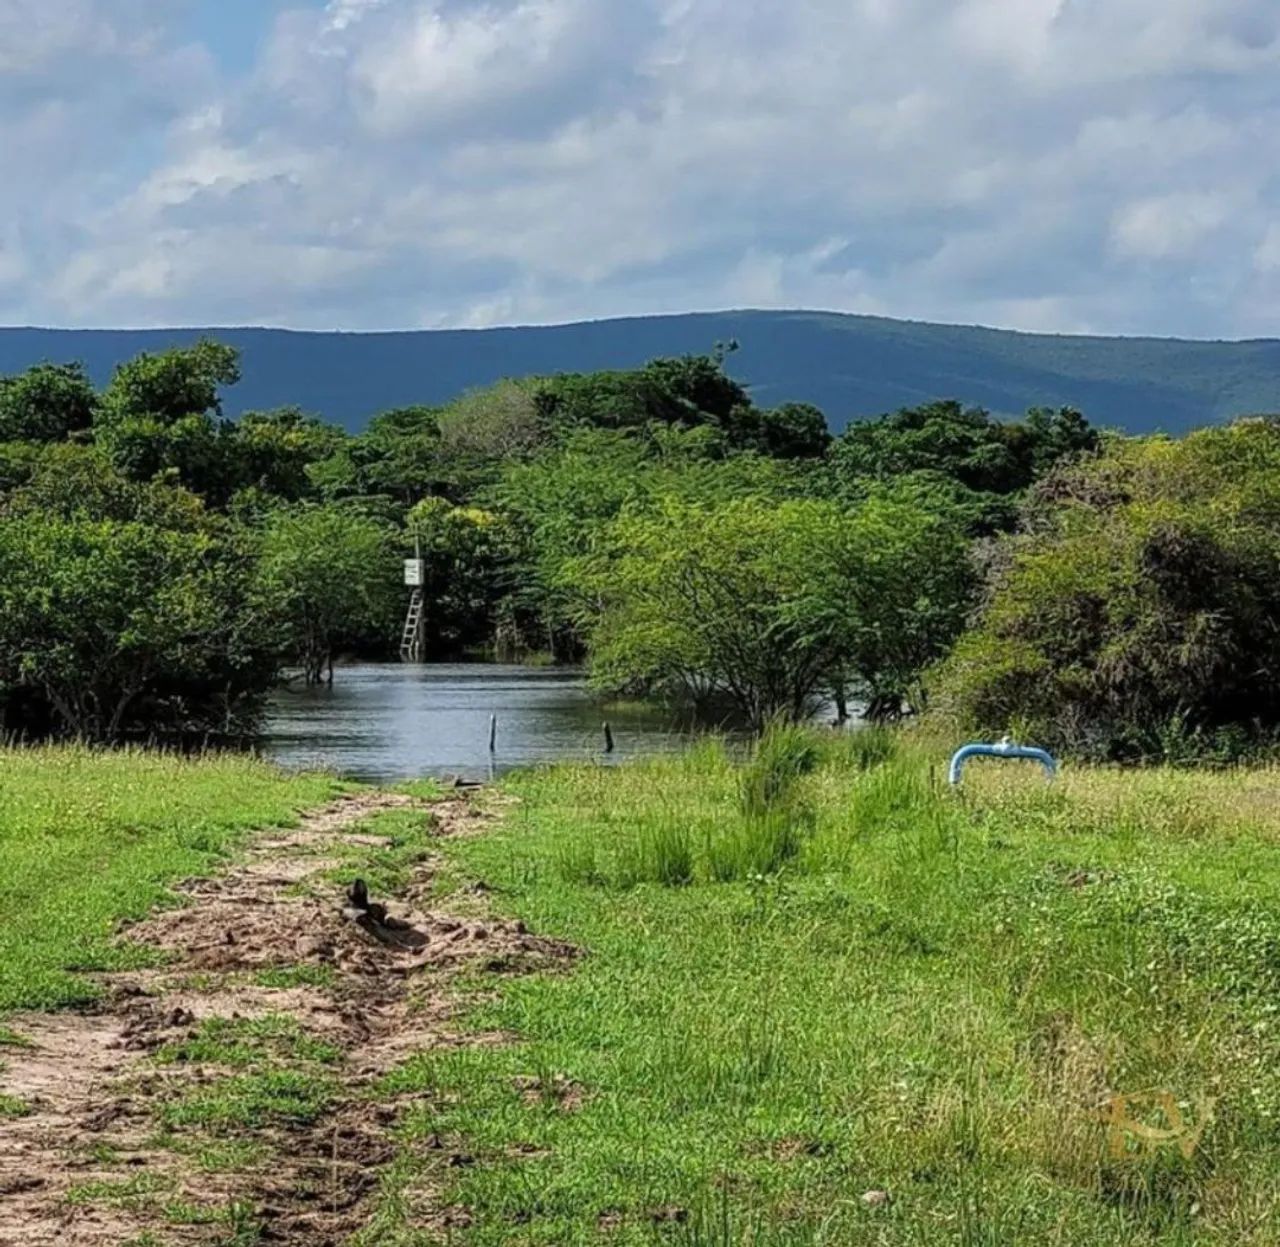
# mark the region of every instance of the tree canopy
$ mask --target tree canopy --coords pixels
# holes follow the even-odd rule
[[[757,730],[778,717],[800,719],[812,712],[821,694],[854,691],[882,715],[898,713],[922,667],[942,652],[962,622],[968,587],[963,542],[955,527],[886,496],[873,499],[852,514],[828,501],[743,498],[712,506],[669,501],[655,513],[623,516],[613,531],[613,547],[584,559],[579,573],[595,607],[587,613],[596,680],[609,688],[675,690],[705,704],[726,700]]]
[[[98,397],[82,365],[74,364],[42,364],[16,376],[0,377],[0,441],[57,442],[88,429],[92,425],[98,406]]]
[[[1280,423],[1254,419],[1172,440],[1113,440],[1104,456],[1047,477],[1028,500],[1022,531],[1006,541],[995,559],[979,626],[962,638],[943,676],[952,703],[964,722],[988,733],[1009,730],[1076,754],[1115,761],[1233,754],[1269,739],[1280,727],[1280,445]]]
[[[356,437],[292,406],[224,420],[221,395],[241,375],[237,353],[214,341],[127,361],[99,394],[77,365],[46,365],[0,380],[0,537],[9,574],[0,674],[0,704],[8,723],[111,739],[151,732],[250,731],[268,689],[289,670],[311,681],[330,678],[339,655],[395,656],[405,600],[400,561],[417,549],[425,562],[425,650],[434,658],[486,652],[587,662],[598,686],[719,705],[757,726],[777,715],[800,717],[823,698],[860,699],[874,717],[924,705],[922,675],[950,646],[973,599],[975,536],[1011,530],[1032,483],[1096,449],[1097,436],[1075,411],[1037,409],[1012,424],[955,403],[937,402],[857,426],[833,442],[821,410],[793,402],[765,408],[723,367],[732,345],[626,370],[509,379],[441,406],[405,406],[375,415]]]

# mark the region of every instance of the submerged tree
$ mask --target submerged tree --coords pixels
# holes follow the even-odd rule
[[[599,606],[588,623],[595,680],[608,686],[674,690],[703,702],[726,698],[757,731],[776,718],[803,719],[823,692],[848,686],[880,706],[901,705],[921,667],[939,654],[958,628],[969,587],[961,540],[936,519],[886,499],[850,513],[831,503],[813,500],[770,501],[748,497],[713,507],[669,502],[657,515],[624,515],[613,528],[609,548],[583,561],[582,573]]]
[[[304,505],[275,510],[263,525],[258,583],[259,600],[275,619],[284,651],[301,666],[309,684],[332,678],[335,650],[369,633],[385,633],[394,627],[400,578],[399,543],[387,526],[348,507]]]
[[[236,734],[251,729],[276,670],[276,657],[248,602],[248,564],[241,551],[200,528],[174,529],[137,520],[74,518],[28,511],[0,522],[0,686],[9,704],[24,708],[23,726],[104,742],[137,733]]]
[[[407,519],[407,534],[424,563],[423,594],[428,607],[423,618],[429,655],[458,655],[469,648],[491,644],[496,603],[503,590],[510,541],[502,518],[490,510],[476,507],[456,507],[442,498],[427,498],[411,510]]]

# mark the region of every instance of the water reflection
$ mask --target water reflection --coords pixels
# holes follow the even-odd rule
[[[522,765],[569,759],[605,759],[602,723],[609,718],[617,745],[611,761],[680,748],[691,738],[692,730],[659,711],[641,707],[601,709],[588,692],[580,671],[483,664],[413,666],[387,664],[339,668],[332,688],[281,690],[273,700],[267,725],[265,753],[290,768],[324,768],[361,781],[386,782],[421,776],[457,776],[478,781]],[[496,752],[489,755],[490,716],[497,715]]]

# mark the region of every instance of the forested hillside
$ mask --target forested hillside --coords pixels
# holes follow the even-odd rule
[[[243,353],[243,383],[227,396],[227,414],[292,405],[357,432],[379,411],[398,406],[445,403],[467,389],[489,385],[504,377],[638,367],[650,358],[710,352],[716,342],[738,341],[741,349],[728,364],[732,377],[747,385],[759,406],[802,400],[823,408],[837,433],[849,422],[944,396],[985,407],[999,416],[1015,416],[1033,405],[1072,406],[1087,411],[1094,423],[1135,433],[1160,430],[1176,433],[1239,415],[1280,409],[1280,341],[1226,343],[1042,335],[815,312],[727,312],[615,320],[562,326],[370,334],[291,332],[261,329],[118,331],[0,329],[0,373],[16,372],[43,361],[81,360],[96,383],[104,386],[116,366],[137,354],[190,344],[208,332]]]

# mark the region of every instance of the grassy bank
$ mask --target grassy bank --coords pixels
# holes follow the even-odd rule
[[[164,895],[167,884],[207,871],[248,829],[288,821],[299,809],[321,802],[335,790],[335,782],[319,776],[289,777],[254,759],[230,755],[193,759],[139,751],[105,752],[66,747],[0,750],[0,968],[0,1011],[66,1005],[92,996],[92,985],[77,972],[118,967],[139,952],[112,945],[111,936],[122,920],[141,917]]]
[[[963,796],[940,786],[941,758],[914,750],[890,759],[875,737],[813,744],[792,737],[745,773],[714,746],[630,768],[562,767],[518,777],[509,785],[521,800],[496,834],[449,846],[456,879],[484,879],[500,908],[587,950],[571,974],[507,980],[469,1022],[519,1034],[521,1043],[420,1054],[389,1079],[386,1091],[423,1093],[402,1127],[410,1145],[437,1133],[462,1140],[475,1162],[432,1173],[444,1201],[471,1210],[451,1233],[467,1243],[963,1244],[1274,1243],[1280,1236],[1280,1033],[1280,773],[1069,772],[1051,789],[1017,764],[974,764]],[[1128,1127],[1111,1132],[1098,1113],[1113,1094],[1166,1092],[1183,1118],[1174,1139],[1147,1141]],[[397,1185],[420,1180],[420,1162],[405,1158],[390,1182],[380,1241],[393,1241]],[[1115,1106],[1140,1125],[1171,1128],[1150,1100]]]

